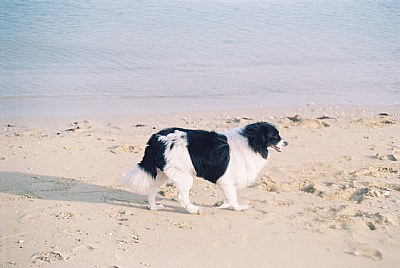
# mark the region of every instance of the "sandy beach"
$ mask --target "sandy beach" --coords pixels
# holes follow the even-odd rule
[[[400,260],[400,106],[327,106],[307,105],[309,106],[264,108],[117,117],[63,118],[0,118],[0,267],[256,267],[398,267]],[[120,177],[141,159],[148,137],[161,129],[170,126],[212,130],[225,130],[259,121],[268,121],[276,124],[289,145],[282,153],[273,153],[268,164],[253,187],[239,190],[238,195],[241,202],[250,206],[249,210],[241,212],[215,208],[216,204],[221,200],[219,190],[211,183],[198,179],[191,192],[191,200],[205,208],[200,216],[188,214],[176,201],[176,190],[167,184],[159,194],[159,200],[166,208],[160,211],[148,211],[145,196],[129,192],[122,185]]]

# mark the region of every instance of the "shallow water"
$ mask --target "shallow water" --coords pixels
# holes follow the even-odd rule
[[[38,107],[47,102],[59,106],[69,101],[71,106],[78,100],[100,101],[99,105],[111,97],[116,104],[114,109],[125,109],[130,100],[134,104],[151,99],[160,104],[168,104],[169,99],[184,99],[180,105],[188,104],[188,108],[211,99],[225,103],[227,98],[237,106],[306,103],[312,102],[323,103],[391,104],[400,102],[400,1],[390,1],[177,1],[1,1],[0,6],[0,105],[0,112],[7,114],[23,108],[31,103]],[[119,99],[125,105],[118,105]]]

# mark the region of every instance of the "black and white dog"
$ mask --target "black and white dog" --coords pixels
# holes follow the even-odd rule
[[[219,133],[213,131],[193,130],[178,128],[169,128],[152,135],[148,142],[142,161],[127,173],[123,178],[125,185],[135,192],[148,194],[149,209],[154,210],[162,209],[164,205],[157,205],[155,199],[160,187],[167,181],[172,181],[179,191],[178,199],[183,207],[190,213],[198,213],[201,208],[192,204],[189,198],[189,193],[195,177],[200,177],[218,185],[224,194],[224,201],[220,208],[232,208],[236,210],[246,210],[248,206],[239,204],[237,200],[236,187],[243,188],[254,183],[261,170],[267,163],[270,149],[280,152],[288,143],[280,137],[279,133],[275,126],[266,122],[259,122],[242,127]]]

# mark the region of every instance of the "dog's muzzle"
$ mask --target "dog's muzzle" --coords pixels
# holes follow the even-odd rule
[[[286,141],[282,139],[279,143],[275,145],[274,145],[269,146],[276,151],[279,152],[281,152],[284,147],[288,146],[289,143]]]

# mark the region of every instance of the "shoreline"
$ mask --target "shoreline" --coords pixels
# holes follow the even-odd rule
[[[266,107],[137,115],[97,117],[18,117],[0,118],[0,184],[0,213],[2,264],[6,267],[89,267],[93,266],[112,267],[202,267],[206,266],[239,267],[285,266],[324,267],[395,267],[400,260],[398,255],[400,230],[400,170],[398,165],[400,156],[400,111],[398,105],[380,106],[347,105],[304,105],[287,107]],[[148,137],[161,129],[172,126],[220,131],[258,121],[269,121],[276,124],[289,145],[282,153],[274,153],[254,186],[237,191],[240,201],[250,206],[249,210],[242,212],[218,209],[213,206],[220,200],[219,190],[205,180],[196,180],[191,195],[192,201],[204,207],[203,215],[189,215],[177,204],[175,188],[165,185],[158,198],[167,208],[157,212],[147,210],[146,196],[128,192],[121,184],[120,177],[142,157]]]
[[[17,118],[15,117],[46,118],[91,117],[103,118],[115,116],[132,116],[166,114],[200,112],[228,110],[242,110],[263,108],[267,108],[275,110],[289,109],[293,107],[306,107],[310,106],[319,107],[393,107],[400,106],[400,103],[394,102],[379,102],[379,100],[359,100],[356,102],[349,100],[331,98],[327,101],[321,101],[320,98],[312,99],[308,97],[296,96],[292,97],[276,93],[268,96],[256,96],[224,97],[220,96],[196,97],[192,96],[170,97],[142,97],[88,96],[75,97],[71,96],[37,97],[10,97],[0,98],[0,118]]]

